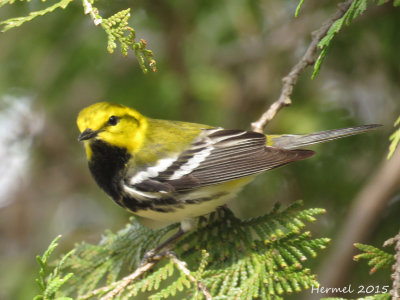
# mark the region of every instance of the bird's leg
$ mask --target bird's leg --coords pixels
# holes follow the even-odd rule
[[[174,235],[169,238],[164,242],[157,246],[157,247],[146,252],[142,260],[142,262],[151,260],[154,256],[162,250],[167,247],[175,244],[179,238],[183,236],[187,231],[183,230],[182,227],[179,227],[179,229]]]

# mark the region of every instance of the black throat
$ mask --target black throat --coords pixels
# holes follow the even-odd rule
[[[92,155],[89,164],[89,168],[95,180],[100,187],[119,204],[121,196],[121,181],[126,171],[126,163],[130,160],[130,155],[126,149],[113,146],[98,140],[91,142],[90,146],[92,150]]]

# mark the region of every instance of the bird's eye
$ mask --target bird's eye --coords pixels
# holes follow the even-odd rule
[[[112,125],[113,126],[117,124],[118,122],[118,118],[116,116],[112,115],[112,117],[111,115],[108,121],[109,125]]]

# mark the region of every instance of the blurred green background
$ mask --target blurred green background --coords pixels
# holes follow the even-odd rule
[[[297,20],[293,16],[298,1],[235,0],[205,1],[163,0],[141,1],[100,1],[96,3],[105,18],[126,7],[132,7],[132,24],[139,38],[145,38],[157,61],[158,71],[144,76],[132,52],[126,59],[117,51],[111,56],[106,50],[106,36],[103,30],[94,26],[89,17],[84,15],[80,2],[74,2],[65,10],[59,10],[0,35],[0,271],[0,299],[29,299],[37,293],[34,279],[38,271],[34,255],[42,253],[57,234],[64,235],[57,253],[65,252],[83,240],[96,243],[105,229],[119,230],[128,221],[129,215],[112,202],[95,184],[89,173],[83,147],[77,140],[76,116],[82,108],[92,103],[105,100],[126,104],[151,117],[189,121],[230,128],[247,129],[280,94],[281,79],[302,56],[310,41],[310,33],[321,25],[337,8],[332,1],[306,1]],[[294,91],[292,106],[281,111],[266,130],[271,133],[303,133],[369,123],[382,123],[384,127],[375,132],[313,147],[318,154],[311,159],[293,164],[260,176],[231,203],[231,208],[242,218],[266,213],[276,201],[286,204],[304,198],[306,207],[323,207],[328,211],[311,230],[314,236],[328,236],[334,238],[343,223],[353,199],[375,173],[387,154],[388,140],[395,119],[400,113],[400,11],[389,3],[379,7],[374,6],[338,35],[329,51],[319,76],[311,82],[311,69],[302,75]],[[400,181],[399,189],[391,194],[374,226],[368,229],[366,242],[379,246],[398,231],[400,226]],[[365,264],[359,263],[344,278],[351,284],[390,284],[389,269],[371,277]],[[39,1],[0,7],[0,19],[24,15],[43,6]],[[308,300],[309,293],[305,292],[301,296]],[[324,253],[320,261],[327,257]]]

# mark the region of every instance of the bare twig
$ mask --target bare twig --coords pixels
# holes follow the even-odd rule
[[[212,297],[206,286],[201,282],[199,281],[192,275],[190,270],[186,267],[186,263],[185,262],[178,259],[173,253],[169,253],[169,256],[175,264],[190,280],[191,281],[196,284],[197,288],[201,291],[207,300],[213,299],[212,298]]]
[[[173,246],[178,240],[185,232],[180,228],[179,231],[166,241],[154,249],[147,251],[144,256],[142,261],[139,266],[134,272],[118,281],[106,286],[99,288],[79,297],[80,300],[85,300],[97,295],[106,293],[108,293],[99,300],[111,300],[125,289],[125,288],[139,277],[149,270],[154,267],[155,264],[163,258],[172,258],[179,268],[178,261],[179,261],[177,257],[170,252],[169,247]],[[208,300],[206,292],[209,294],[207,290],[203,285],[199,283],[198,286]],[[184,272],[187,276],[188,275],[190,280],[192,280],[193,276],[187,274]],[[168,249],[161,252],[159,252],[166,248]],[[181,265],[184,265],[184,262],[181,262]],[[190,270],[186,269],[189,273],[190,274]],[[197,282],[195,278],[193,282]]]
[[[163,258],[169,256],[169,252],[163,252],[157,255],[153,255],[150,260],[143,261],[139,267],[132,273],[128,275],[120,280],[110,285],[99,288],[88,293],[78,298],[81,300],[88,299],[94,296],[107,292],[108,293],[99,300],[111,300],[122,291],[130,284],[139,277],[149,270],[159,261]]]
[[[212,297],[206,286],[195,278],[187,267],[185,262],[178,259],[174,253],[170,251],[165,251],[151,257],[151,261],[144,261],[134,272],[111,285],[97,289],[83,296],[78,298],[82,300],[107,292],[108,293],[99,300],[111,300],[125,289],[129,285],[139,277],[152,268],[158,262],[163,258],[169,258],[173,261],[177,268],[183,272],[189,279],[191,281],[196,285],[197,289],[201,291],[207,300],[211,300]]]
[[[392,295],[392,300],[396,300],[400,299],[400,231],[396,236],[388,240],[384,243],[384,246],[394,245],[396,253],[395,254],[395,263],[393,266],[393,272],[391,276],[393,283],[392,289],[390,292],[391,297]]]
[[[101,24],[103,20],[102,19],[99,15],[98,9],[92,6],[92,2],[88,0],[82,0],[83,2],[84,12],[85,14],[89,14],[93,21],[96,26],[100,25]]]
[[[106,295],[99,299],[102,300],[110,300],[112,299],[122,291],[130,284],[140,276],[142,275],[154,266],[160,260],[168,255],[167,253],[163,252],[156,256],[153,256],[151,261],[146,261],[139,266],[134,272],[120,280],[111,291],[109,291]]]
[[[251,124],[252,130],[258,132],[262,133],[267,125],[283,107],[290,106],[292,102],[291,97],[294,87],[301,73],[303,73],[306,68],[314,64],[316,60],[316,55],[318,44],[327,33],[333,23],[344,15],[351,5],[354,0],[348,0],[339,4],[336,13],[329,19],[317,30],[312,33],[312,40],[305,53],[300,60],[282,80],[283,86],[279,97],[258,120]]]

